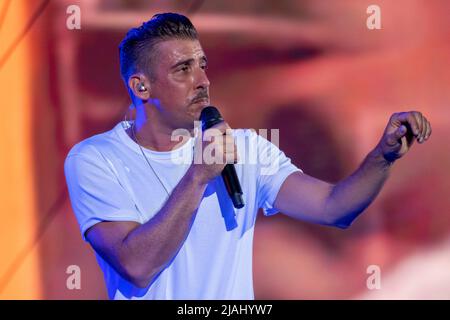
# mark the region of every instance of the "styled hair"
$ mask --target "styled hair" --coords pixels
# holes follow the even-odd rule
[[[150,20],[145,22],[139,27],[130,29],[119,45],[120,65],[120,71],[126,87],[129,76],[138,71],[144,72],[151,76],[151,63],[154,57],[154,46],[161,41],[176,39],[185,39],[198,40],[197,31],[189,19],[183,15],[175,13],[163,13],[154,15]]]

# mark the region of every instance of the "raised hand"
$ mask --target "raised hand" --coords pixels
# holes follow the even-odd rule
[[[430,123],[419,111],[406,112],[394,113],[390,118],[388,124],[380,141],[376,148],[388,162],[393,162],[401,157],[408,152],[415,140],[421,143],[429,139],[432,131]]]

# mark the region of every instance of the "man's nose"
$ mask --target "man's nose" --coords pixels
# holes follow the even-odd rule
[[[196,89],[202,88],[205,89],[209,87],[210,85],[210,83],[205,71],[205,70],[200,68],[198,72],[197,71],[196,84]]]

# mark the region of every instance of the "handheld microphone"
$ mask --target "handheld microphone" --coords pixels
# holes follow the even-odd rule
[[[234,207],[238,209],[244,207],[243,193],[236,172],[235,168],[233,164],[227,164],[223,170],[221,174],[228,193],[233,203]],[[223,121],[223,119],[219,111],[213,106],[208,106],[203,109],[200,116],[200,120],[202,121],[202,130],[204,131],[219,123]]]

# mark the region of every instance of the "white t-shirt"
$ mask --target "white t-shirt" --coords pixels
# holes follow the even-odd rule
[[[103,259],[97,254],[97,259],[104,275],[110,299],[254,299],[252,269],[252,247],[255,221],[258,208],[263,208],[264,214],[269,215],[278,212],[272,206],[283,182],[293,172],[300,171],[276,146],[251,130],[238,129],[233,131],[240,160],[235,166],[244,196],[245,207],[238,209],[234,208],[220,176],[210,182],[205,192],[189,234],[176,256],[150,285],[143,289],[135,286],[123,278]],[[72,148],[65,161],[65,173],[73,210],[78,220],[83,238],[90,227],[102,221],[133,221],[143,224],[152,218],[164,204],[168,195],[144,158],[139,147],[124,131],[130,122],[120,122],[111,130],[84,140]],[[192,138],[174,151],[160,152],[143,149],[152,166],[167,189],[171,191],[184,175],[192,162],[194,139]]]

